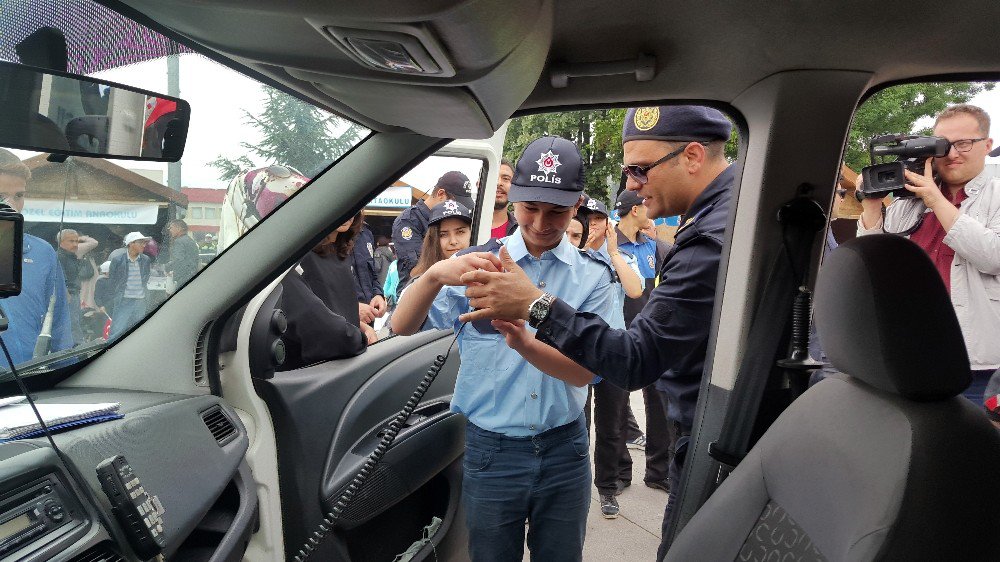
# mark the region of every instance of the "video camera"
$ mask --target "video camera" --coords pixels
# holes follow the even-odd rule
[[[885,135],[873,139],[869,144],[869,152],[872,164],[862,169],[863,184],[854,194],[858,200],[869,198],[881,199],[888,195],[896,197],[912,197],[914,193],[906,189],[905,169],[923,175],[927,158],[946,156],[951,148],[951,144],[947,139],[940,137],[909,135]],[[888,156],[896,156],[897,160],[886,163],[875,163]]]

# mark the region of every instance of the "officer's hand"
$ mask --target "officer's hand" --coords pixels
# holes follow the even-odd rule
[[[360,322],[370,324],[374,322],[375,315],[373,309],[369,304],[362,303],[358,302],[359,310],[359,316]]]
[[[534,339],[533,335],[527,328],[524,320],[518,320],[511,322],[504,320],[492,320],[491,324],[499,333],[503,335],[508,346],[515,351],[520,351],[526,347]]]
[[[360,323],[360,328],[366,339],[368,345],[375,344],[378,340],[378,335],[370,325],[364,322]]]
[[[505,246],[500,250],[500,261],[505,272],[473,271],[463,275],[461,281],[467,286],[466,293],[470,306],[478,310],[461,315],[459,320],[463,322],[485,318],[493,318],[509,320],[527,319],[530,304],[543,294],[509,255]]]
[[[496,256],[488,252],[474,252],[453,258],[442,260],[433,265],[425,274],[431,276],[431,279],[441,285],[463,285],[462,275],[480,270],[491,272],[501,271],[501,262]]]
[[[382,318],[387,310],[387,304],[385,298],[381,295],[375,295],[372,299],[370,305],[376,318]]]
[[[904,173],[907,180],[906,189],[912,192],[922,199],[924,203],[928,208],[932,209],[938,204],[947,200],[939,187],[934,180],[931,159],[929,158],[925,161],[924,174],[922,175],[904,169]]]

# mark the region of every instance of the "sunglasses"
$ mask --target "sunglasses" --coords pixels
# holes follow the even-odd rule
[[[648,172],[655,167],[674,158],[685,150],[690,143],[687,143],[649,165],[622,165],[622,171],[635,181],[641,185],[645,185],[648,181]],[[708,146],[708,142],[695,141],[704,146]]]

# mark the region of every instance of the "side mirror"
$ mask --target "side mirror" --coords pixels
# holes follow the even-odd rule
[[[0,105],[3,109],[3,117],[0,121],[0,146],[65,155],[174,162],[179,160],[183,154],[190,117],[190,105],[183,100],[91,78],[0,61]]]

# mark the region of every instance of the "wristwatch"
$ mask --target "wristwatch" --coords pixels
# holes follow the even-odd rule
[[[533,301],[529,307],[528,316],[528,324],[533,328],[537,328],[548,316],[551,310],[552,305],[556,299],[554,295],[547,293],[543,293],[540,297]]]

